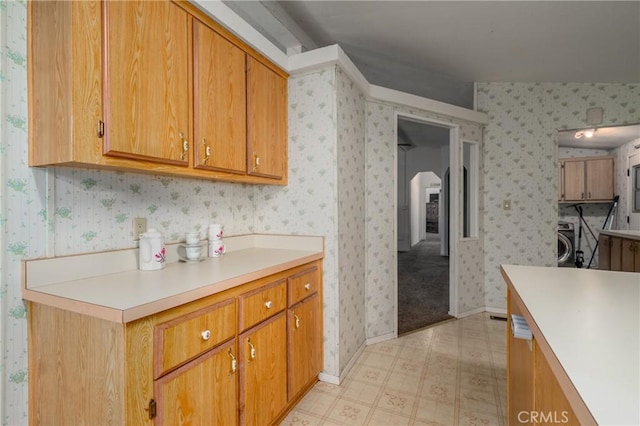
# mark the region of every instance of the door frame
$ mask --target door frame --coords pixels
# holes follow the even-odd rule
[[[458,258],[460,234],[460,188],[462,168],[460,126],[450,122],[399,111],[394,111],[394,144],[398,145],[398,122],[400,118],[421,123],[432,126],[449,128],[449,146],[450,194],[454,195],[450,197],[449,224],[450,229],[449,236],[449,314],[455,317],[459,316],[457,299],[458,289],[457,277],[458,273]],[[398,329],[398,272],[397,268],[398,230],[398,150],[394,148],[394,162],[393,209],[394,213],[393,226],[393,236],[394,246],[393,251],[395,258],[394,266],[395,270],[393,275],[394,283],[394,333],[397,337]]]
[[[636,152],[629,155],[627,159],[628,172],[627,181],[627,215],[629,219],[628,228],[631,229],[632,221],[631,219],[634,214],[640,216],[640,213],[633,213],[633,188],[634,186],[633,181],[634,177],[633,169],[636,165],[640,166],[640,152]],[[638,220],[640,224],[640,219],[638,219]]]

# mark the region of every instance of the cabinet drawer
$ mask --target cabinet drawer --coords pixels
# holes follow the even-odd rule
[[[289,294],[288,306],[291,306],[297,303],[303,299],[317,292],[319,284],[318,271],[317,266],[303,271],[288,278]]]
[[[180,317],[155,327],[154,352],[154,378],[158,378],[165,373],[223,342],[235,336],[236,320],[235,299],[227,300]]]
[[[239,331],[243,331],[285,309],[286,307],[286,279],[280,280],[239,296]]]

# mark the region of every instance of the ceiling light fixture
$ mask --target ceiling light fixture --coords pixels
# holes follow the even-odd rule
[[[591,129],[577,130],[574,136],[577,140],[578,139],[582,138],[583,136],[587,138],[591,138],[595,135],[596,129],[592,128]]]

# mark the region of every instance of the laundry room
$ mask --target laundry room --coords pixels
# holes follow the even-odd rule
[[[558,132],[558,226],[558,267],[599,269],[599,238],[602,231],[621,230],[640,230],[634,220],[634,187],[638,185],[634,178],[634,170],[638,169],[637,163],[640,156],[640,125],[620,126],[600,128],[596,125],[592,128],[566,130]],[[595,107],[591,113],[597,115],[601,112]]]

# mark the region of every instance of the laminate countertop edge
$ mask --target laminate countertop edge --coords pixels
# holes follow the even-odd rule
[[[163,270],[153,271],[127,270],[70,280],[29,286],[28,261],[23,262],[23,280],[22,295],[24,300],[42,304],[118,323],[127,323],[205,297],[222,292],[231,288],[324,258],[323,237],[312,237],[321,239],[319,244],[313,244],[306,250],[295,244],[289,249],[278,246],[279,248],[246,246],[217,258],[206,258],[199,263],[169,262]],[[47,268],[55,263],[48,259],[43,259]],[[44,275],[42,271],[38,271],[38,277]],[[70,259],[64,258],[67,265]]]

